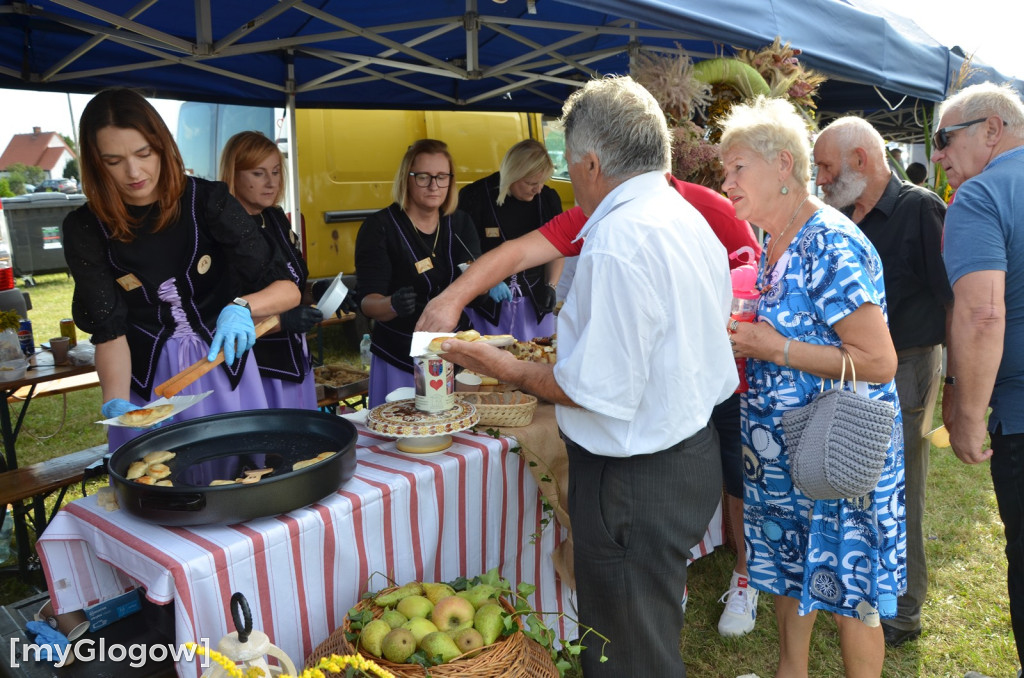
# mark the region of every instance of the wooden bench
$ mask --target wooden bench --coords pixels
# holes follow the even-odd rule
[[[105,443],[100,445],[26,466],[0,473],[0,518],[6,519],[6,506],[11,505],[13,509],[13,516],[20,561],[24,565],[27,561],[29,544],[25,520],[31,511],[36,535],[40,534],[61,505],[68,488],[92,476],[106,471],[102,461],[109,451]],[[60,493],[48,520],[46,512],[45,499],[56,491]],[[86,475],[89,468],[98,470]]]

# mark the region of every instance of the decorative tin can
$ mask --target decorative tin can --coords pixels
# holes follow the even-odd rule
[[[60,320],[60,335],[69,338],[69,347],[75,347],[77,344],[76,327],[73,320],[68,318]]]
[[[35,347],[33,331],[31,321],[27,319],[21,319],[18,333],[20,345],[24,355],[28,356],[35,354]]]
[[[454,407],[454,368],[453,364],[435,355],[427,355],[414,358],[415,402],[415,409],[430,413],[445,411]]]

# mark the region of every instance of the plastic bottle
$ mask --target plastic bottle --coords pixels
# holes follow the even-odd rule
[[[13,508],[8,504],[4,517],[2,526],[0,526],[0,563],[4,563],[10,558],[11,552],[11,541],[13,529]]]
[[[369,370],[371,359],[371,339],[369,334],[364,334],[360,344],[360,348],[361,366],[363,370]]]
[[[15,285],[12,260],[10,252],[6,243],[0,241],[0,291],[13,289]]]
[[[730,316],[730,320],[741,322],[751,322],[755,320],[758,300],[760,295],[756,287],[757,268],[751,263],[744,263],[731,271],[731,280],[733,297]],[[746,358],[735,358],[740,382],[735,392],[740,393],[747,392],[749,388],[745,372]],[[743,251],[751,249],[746,247],[730,255],[730,259],[737,259],[742,255]]]

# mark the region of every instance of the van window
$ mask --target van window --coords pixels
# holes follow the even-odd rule
[[[220,151],[231,136],[242,131],[259,131],[271,139],[275,140],[275,112],[273,108],[215,104],[198,102],[184,102],[180,108],[178,120],[176,139],[188,173],[195,176],[213,180],[217,179]]]
[[[545,116],[542,121],[544,143],[555,169],[552,179],[569,181],[568,166],[565,157],[565,146],[563,130],[557,119]]]

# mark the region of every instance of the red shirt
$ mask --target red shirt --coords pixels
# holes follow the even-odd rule
[[[745,246],[752,247],[753,257],[749,263],[755,263],[759,260],[761,248],[748,222],[736,218],[732,203],[724,196],[703,186],[678,180],[672,176],[671,184],[705,219],[728,252],[732,253]],[[586,222],[586,217],[579,206],[562,213],[539,228],[539,232],[565,256],[578,256],[583,246],[583,240],[573,242]],[[730,259],[730,267],[734,268],[744,262]]]

